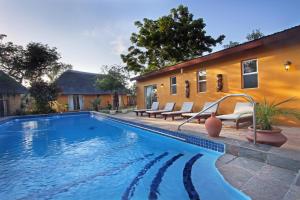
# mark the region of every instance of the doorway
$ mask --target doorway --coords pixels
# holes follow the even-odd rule
[[[69,95],[68,99],[68,103],[69,111],[78,110],[83,110],[84,108],[83,96],[81,95]]]
[[[4,95],[0,95],[0,117],[4,117],[7,116],[7,111],[8,113],[7,106],[7,101],[4,97]]]
[[[148,85],[150,86],[145,86],[145,93],[144,91],[145,99],[145,105],[147,109],[150,109],[152,104],[152,103],[157,101],[157,86],[155,85]]]

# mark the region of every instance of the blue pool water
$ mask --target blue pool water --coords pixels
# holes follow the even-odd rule
[[[246,196],[226,183],[215,167],[215,162],[222,154],[217,152],[203,148],[141,129],[101,117],[95,117],[87,114],[80,115],[43,117],[39,118],[19,119],[0,125],[0,199],[61,199],[65,200],[90,199],[106,199],[110,200],[119,199],[123,200],[132,199],[173,199],[232,200],[249,199]]]

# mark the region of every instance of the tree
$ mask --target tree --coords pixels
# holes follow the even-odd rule
[[[236,46],[240,44],[241,43],[237,42],[230,41],[229,44],[225,45],[223,45],[223,47],[224,49],[229,48]]]
[[[261,29],[256,29],[254,30],[246,36],[246,39],[249,41],[255,40],[260,38],[264,36],[264,34],[259,30]]]
[[[56,48],[49,47],[48,45],[33,42],[28,44],[25,48],[22,46],[13,44],[12,42],[2,43],[0,39],[0,69],[7,73],[18,81],[22,83],[23,80],[27,80],[30,82],[34,82],[40,80],[45,76],[51,79],[55,78],[62,72],[72,67],[71,65],[67,65],[59,61],[61,57]]]
[[[0,40],[2,40],[6,37],[8,36],[4,34],[0,34]]]
[[[45,81],[39,80],[40,81],[33,82],[29,91],[32,97],[34,98],[35,102],[35,112],[38,113],[49,113],[54,112],[53,108],[52,110],[53,102],[57,100],[59,89],[56,85],[55,83],[46,83]]]
[[[62,73],[73,68],[73,66],[69,64],[59,63],[58,63],[52,67],[52,70],[48,71],[47,75],[46,73],[48,80],[49,78],[50,82],[54,82]]]
[[[189,13],[188,7],[181,5],[179,7],[171,10],[169,15],[163,16],[156,20],[153,20],[145,18],[142,22],[138,21],[134,23],[139,30],[138,33],[132,33],[130,40],[132,44],[128,49],[128,54],[121,54],[122,61],[127,64],[127,69],[136,73],[143,73],[159,69],[171,64],[201,56],[206,52],[211,52],[213,47],[222,42],[225,37],[223,34],[216,39],[206,34],[205,27],[206,25],[202,18],[193,19],[193,14]]]
[[[118,110],[119,105],[118,102],[118,94],[119,92],[127,90],[126,87],[127,83],[126,82],[128,79],[128,74],[124,67],[119,65],[105,65],[104,67],[103,65],[104,76],[103,74],[98,77],[96,81],[96,86],[100,89],[113,92],[114,96],[113,97],[113,108]]]

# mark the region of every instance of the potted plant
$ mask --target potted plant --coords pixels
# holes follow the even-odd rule
[[[124,115],[125,114],[128,112],[128,109],[126,108],[122,108],[121,111]]]
[[[256,132],[257,136],[256,141],[259,143],[268,144],[270,145],[279,147],[284,144],[287,140],[286,136],[284,136],[281,132],[283,131],[279,128],[273,126],[274,123],[277,117],[282,116],[297,117],[295,118],[300,119],[300,111],[295,110],[291,109],[281,108],[280,106],[286,103],[297,100],[294,98],[290,98],[285,100],[284,100],[277,103],[275,102],[269,102],[265,99],[263,103],[257,105],[256,108]],[[253,141],[254,137],[253,126],[250,126],[248,129],[250,130],[249,134],[246,135],[246,137],[249,141]]]

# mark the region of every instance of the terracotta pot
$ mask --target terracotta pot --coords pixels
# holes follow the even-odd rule
[[[281,132],[283,131],[279,128],[272,127],[272,130],[262,130],[258,129],[256,130],[257,136],[256,141],[257,143],[266,144],[278,147],[282,146],[287,140],[286,136],[284,136]],[[251,126],[249,127],[248,128],[249,132],[248,133],[246,136],[247,140],[253,143],[254,137],[253,127]]]
[[[212,112],[211,117],[209,117],[205,122],[205,126],[209,136],[214,137],[219,137],[221,129],[222,129],[222,124],[221,120],[215,117],[215,113],[213,113]]]

